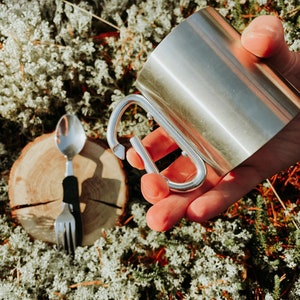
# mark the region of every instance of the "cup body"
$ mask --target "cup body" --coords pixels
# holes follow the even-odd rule
[[[224,175],[247,159],[278,133],[288,123],[299,113],[300,105],[299,92],[264,62],[244,49],[240,40],[240,34],[213,8],[208,7],[193,14],[174,29],[157,47],[152,53],[138,75],[136,86],[145,97],[172,122],[185,137],[201,158],[213,167],[219,175]]]

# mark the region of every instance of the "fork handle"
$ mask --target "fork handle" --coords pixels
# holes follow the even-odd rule
[[[65,177],[62,183],[63,187],[63,202],[67,203],[72,205],[72,213],[75,219],[76,225],[76,244],[77,246],[81,245],[83,232],[82,231],[82,224],[80,206],[79,196],[78,181],[76,177],[74,176],[68,176],[66,177]]]

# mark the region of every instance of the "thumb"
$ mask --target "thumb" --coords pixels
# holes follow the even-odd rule
[[[294,52],[290,52],[284,38],[284,32],[281,20],[274,16],[259,16],[251,22],[249,26],[244,31],[241,37],[242,44],[248,51],[261,58],[267,58],[270,65],[279,72],[297,88],[300,90],[300,53]]]

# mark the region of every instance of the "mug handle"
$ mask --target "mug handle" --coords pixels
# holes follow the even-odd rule
[[[196,168],[196,175],[189,181],[181,183],[175,182],[172,181],[162,175],[171,190],[178,192],[185,192],[193,190],[200,186],[204,181],[206,177],[206,167],[204,162],[202,159],[188,142],[185,137],[181,132],[161,111],[158,107],[154,107],[144,96],[133,94],[125,97],[114,109],[109,120],[107,130],[107,139],[109,146],[115,155],[121,159],[125,159],[125,147],[117,141],[117,127],[126,109],[133,104],[138,105],[151,115],[160,126],[164,128],[166,132],[170,135],[182,150],[192,161]],[[133,147],[144,162],[146,173],[155,173],[160,174],[158,169],[138,137],[134,136],[130,141]]]

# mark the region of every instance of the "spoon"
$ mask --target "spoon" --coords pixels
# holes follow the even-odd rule
[[[74,216],[76,224],[76,244],[80,246],[82,239],[82,226],[79,197],[78,180],[74,175],[72,159],[79,153],[80,153],[85,144],[86,140],[86,136],[83,128],[81,123],[78,118],[74,115],[70,114],[64,114],[60,119],[57,124],[55,134],[55,138],[56,144],[61,153],[66,157],[66,168],[65,177],[62,183],[63,187],[63,202],[71,204],[72,212]]]

